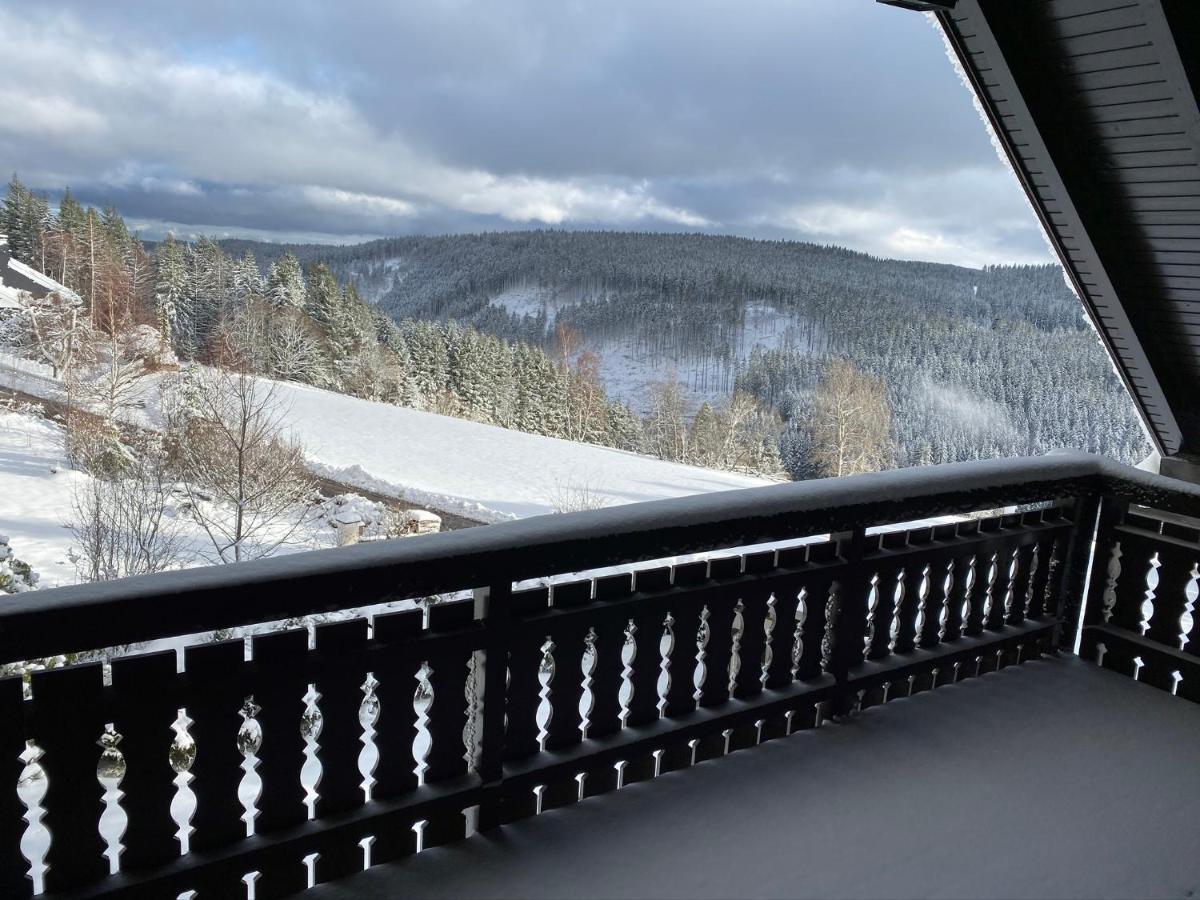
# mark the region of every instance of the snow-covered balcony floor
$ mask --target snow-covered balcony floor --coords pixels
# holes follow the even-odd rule
[[[637,784],[327,884],[305,894],[315,900],[361,900],[414,896],[434,898],[639,897],[1183,897],[1200,889],[1200,838],[1195,829],[1194,802],[1200,794],[1200,708],[1069,655],[1029,662],[879,706],[824,726]]]

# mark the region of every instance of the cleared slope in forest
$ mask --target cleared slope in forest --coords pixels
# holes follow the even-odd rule
[[[492,522],[554,512],[564,508],[628,503],[768,484],[764,479],[672,463],[632,453],[519,432],[417,410],[373,402],[297,384],[277,382],[280,400],[288,406],[287,422],[304,445],[306,457],[312,470],[343,483],[401,497],[482,520]]]

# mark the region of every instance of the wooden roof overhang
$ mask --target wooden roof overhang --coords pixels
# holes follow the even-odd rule
[[[1158,452],[1167,460],[1189,465],[1200,462],[1200,110],[1197,105],[1200,70],[1200,1],[1187,0],[879,0],[886,4],[934,12],[1070,279],[1133,398]]]

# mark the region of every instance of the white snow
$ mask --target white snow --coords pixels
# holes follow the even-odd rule
[[[52,423],[29,415],[0,411],[0,534],[7,535],[15,556],[31,565],[40,578],[38,586],[42,588],[73,584],[77,581],[75,566],[66,556],[74,540],[64,524],[71,518],[72,498],[75,485],[89,476],[72,470],[62,455],[61,429]]]
[[[768,484],[764,479],[672,463],[631,453],[515,431],[421,411],[373,402],[293,383],[278,383],[279,398],[291,408],[287,418],[314,472],[340,482],[488,522],[552,513],[583,493],[607,506]]]
[[[590,506],[613,505],[768,484],[764,479],[671,463],[626,452],[535,435],[355,398],[294,383],[276,382],[279,400],[288,407],[287,421],[302,444],[312,472],[340,482],[488,523],[560,511],[584,498]],[[0,534],[9,534],[14,552],[40,573],[43,588],[76,582],[75,566],[67,556],[73,539],[64,524],[71,518],[73,484],[88,476],[71,470],[62,453],[61,428],[50,421],[0,412]],[[34,362],[7,355],[0,359],[0,384],[53,400],[61,396],[62,384],[49,376],[49,369]],[[129,416],[142,425],[154,425],[157,403],[152,379],[147,379],[146,410],[129,410]],[[285,550],[329,545],[333,540],[332,527],[312,534]],[[155,378],[176,377],[168,372]]]
[[[75,584],[79,580],[76,567],[70,556],[75,540],[67,525],[76,517],[72,507],[76,491],[92,477],[72,467],[63,454],[63,430],[59,424],[30,414],[0,409],[0,534],[8,537],[14,556],[30,565],[39,577],[39,589]],[[336,545],[336,531],[331,522],[331,515],[351,508],[371,527],[380,519],[380,504],[352,494],[340,495],[311,510],[298,507],[293,514],[302,524],[275,553],[288,553]],[[180,563],[183,567],[207,564],[213,560],[213,548],[198,524],[173,505],[167,515],[179,518],[183,541]],[[279,524],[281,536],[291,529],[290,520]]]

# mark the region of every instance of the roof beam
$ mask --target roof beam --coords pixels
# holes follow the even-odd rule
[[[1058,99],[1038,75],[1037,45],[1014,38],[1030,8],[1023,4],[992,4],[975,0],[959,0],[952,12],[938,12],[938,19],[987,116],[993,132],[1027,194],[1049,240],[1131,396],[1155,449],[1164,457],[1177,455],[1183,448],[1183,435],[1163,388],[1087,227],[1090,220],[1078,202],[1092,194],[1085,166],[1076,158],[1079,150],[1065,135],[1053,132]],[[1014,135],[1019,135],[1019,153]]]
[[[915,11],[928,12],[949,11],[955,7],[957,0],[876,0],[881,3]]]

